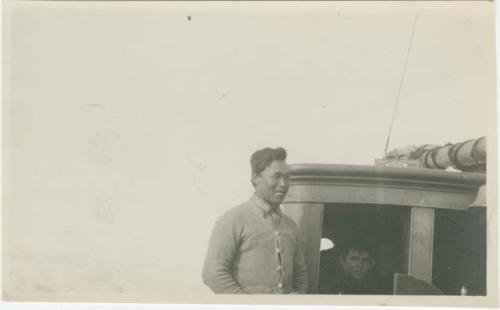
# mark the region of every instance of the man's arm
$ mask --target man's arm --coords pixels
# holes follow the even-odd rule
[[[297,243],[296,241],[297,246],[295,250],[294,261],[294,270],[293,281],[294,289],[297,293],[302,294],[307,294],[308,286],[307,271],[304,258],[302,248],[302,244],[299,236],[297,232]]]
[[[239,245],[240,233],[233,218],[225,214],[216,222],[210,239],[208,249],[203,268],[202,277],[204,283],[211,288],[212,292],[219,294],[240,293],[244,293],[241,288],[234,279],[230,271],[232,261],[238,250]]]

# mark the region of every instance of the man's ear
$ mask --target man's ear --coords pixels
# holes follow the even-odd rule
[[[257,183],[256,180],[257,179],[259,175],[257,173],[253,172],[251,178],[251,182],[253,185],[255,187]]]

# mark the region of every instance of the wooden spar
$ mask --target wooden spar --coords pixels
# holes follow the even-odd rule
[[[420,155],[419,159],[423,167],[434,169],[446,169],[449,167],[453,167],[460,170],[472,170],[469,168],[485,167],[486,163],[486,137],[482,137],[480,138],[466,141],[461,143],[451,144],[425,151]]]

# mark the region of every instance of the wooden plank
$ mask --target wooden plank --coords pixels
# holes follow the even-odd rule
[[[287,203],[282,205],[283,212],[291,218],[298,226],[301,237],[303,251],[308,275],[309,293],[315,293],[317,290],[320,254],[320,244],[322,233],[323,214],[324,206],[323,204],[299,203]]]
[[[431,208],[425,208],[415,207],[411,209],[410,220],[410,226],[408,234],[408,249],[407,264],[408,274],[416,278],[432,284],[432,271],[434,220],[435,214],[435,210]]]

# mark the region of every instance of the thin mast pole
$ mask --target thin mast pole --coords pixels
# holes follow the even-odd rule
[[[391,121],[387,138],[384,151],[384,155],[388,154],[387,153],[388,148],[391,135],[394,122],[397,109],[404,79],[406,74],[406,72],[409,56],[413,41],[418,17],[418,14],[416,14],[414,20],[412,32],[407,51],[406,56],[406,57],[400,82],[393,110],[393,112]]]

